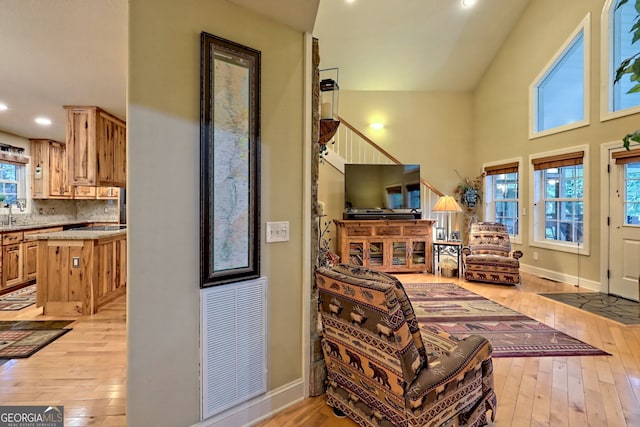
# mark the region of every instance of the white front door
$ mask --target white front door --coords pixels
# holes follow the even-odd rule
[[[640,273],[640,162],[622,164],[618,164],[610,157],[610,166],[611,170],[609,196],[610,200],[609,207],[610,224],[609,231],[609,293],[615,295],[638,301],[640,297],[639,292],[638,278]]]

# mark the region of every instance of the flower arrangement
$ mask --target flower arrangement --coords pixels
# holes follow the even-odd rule
[[[461,181],[454,190],[455,197],[459,200],[464,210],[465,220],[463,234],[463,243],[467,245],[468,239],[468,234],[471,224],[478,221],[480,217],[481,204],[480,203],[482,196],[482,191],[485,174],[484,172],[478,176],[472,179],[465,177],[463,178],[456,169],[456,174],[460,177]]]
[[[456,170],[456,172],[462,181],[458,185],[455,189],[454,193],[459,201],[468,208],[473,209],[481,199],[482,187],[485,174],[483,173],[473,179],[467,177],[463,178]]]

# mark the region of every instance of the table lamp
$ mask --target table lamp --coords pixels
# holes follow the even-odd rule
[[[451,228],[451,213],[458,212],[462,212],[462,209],[453,196],[444,195],[439,198],[432,211],[437,212],[448,213],[448,220],[446,240],[449,240],[450,236]]]

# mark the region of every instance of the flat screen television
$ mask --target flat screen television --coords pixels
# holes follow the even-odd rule
[[[420,165],[414,164],[397,165],[393,164],[346,164],[344,177],[345,181],[345,219],[382,219],[386,218],[407,219],[421,218],[421,204]]]

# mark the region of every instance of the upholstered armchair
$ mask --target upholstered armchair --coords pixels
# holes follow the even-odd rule
[[[463,255],[464,276],[465,280],[512,285],[518,284],[521,280],[519,259],[524,255],[518,250],[512,252],[508,230],[504,224],[488,222],[480,222],[471,225],[468,245],[462,249]]]
[[[340,264],[331,268],[319,268],[316,273],[316,282],[319,294],[318,306],[322,323],[322,346],[327,369],[327,402],[337,414],[344,413],[360,426],[481,426],[487,424],[487,411],[491,409],[492,421],[496,410],[496,396],[493,389],[492,348],[488,340],[475,334],[460,341],[450,336],[442,340],[444,348],[436,348],[438,343],[421,338],[420,327],[411,304],[400,282],[391,275],[352,265]]]

